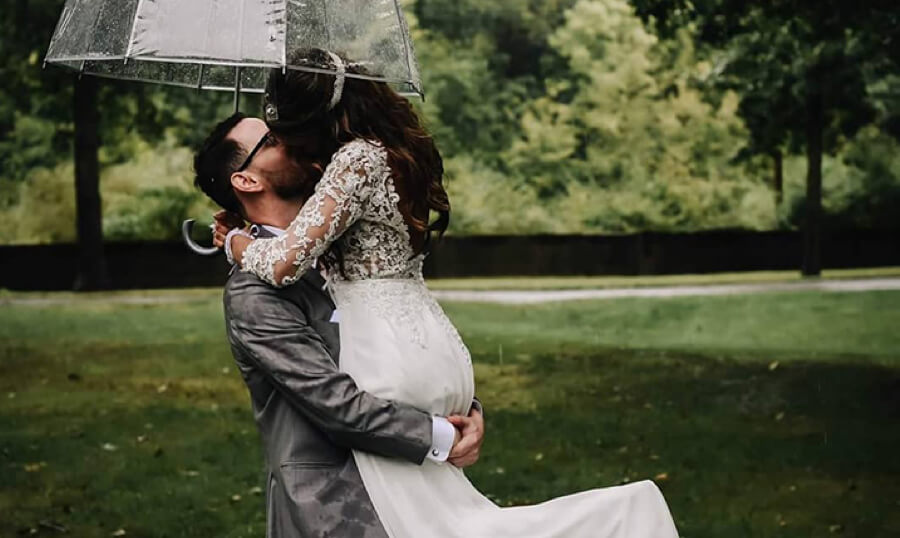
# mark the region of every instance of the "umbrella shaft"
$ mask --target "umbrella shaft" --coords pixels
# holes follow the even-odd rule
[[[234,111],[235,113],[239,112],[240,107],[241,93],[241,75],[242,67],[235,67],[235,84],[234,107]]]

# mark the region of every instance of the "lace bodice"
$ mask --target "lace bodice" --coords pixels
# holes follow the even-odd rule
[[[254,240],[243,253],[242,268],[276,286],[284,286],[294,282],[323,254],[335,243],[339,244],[343,258],[344,274],[334,271],[331,278],[353,280],[392,278],[410,278],[421,279],[422,255],[416,256],[411,245],[409,231],[398,205],[399,199],[388,163],[387,150],[378,142],[357,139],[344,145],[336,152],[311,197],[304,205],[285,233],[279,237]]]

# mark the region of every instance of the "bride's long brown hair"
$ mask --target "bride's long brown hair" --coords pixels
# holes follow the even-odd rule
[[[448,196],[443,186],[443,166],[441,157],[430,134],[426,130],[408,100],[398,94],[387,83],[346,76],[341,99],[331,111],[328,107],[335,90],[335,74],[298,70],[271,70],[266,87],[266,118],[270,129],[287,147],[288,151],[296,160],[310,162],[321,173],[341,146],[357,138],[379,141],[387,149],[388,161],[400,199],[399,208],[409,228],[415,251],[426,249],[431,232],[445,233],[449,222],[450,206]],[[293,65],[333,66],[331,55],[319,49],[310,49],[296,52],[289,63]],[[349,63],[346,67],[348,73],[366,74],[362,68]],[[436,220],[429,223],[430,211],[438,213]]]

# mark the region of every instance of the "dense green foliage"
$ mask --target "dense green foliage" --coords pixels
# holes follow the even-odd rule
[[[478,395],[486,406],[487,437],[481,461],[466,474],[500,505],[530,503],[584,489],[655,477],[666,496],[682,535],[700,538],[847,536],[892,536],[899,532],[900,463],[895,455],[900,433],[896,427],[900,301],[897,291],[850,294],[804,293],[725,297],[616,300],[517,307],[451,304],[445,306],[473,351]],[[56,534],[49,525],[64,526],[73,537],[109,537],[121,527],[129,537],[260,537],[264,527],[263,460],[246,393],[224,341],[219,290],[175,296],[176,303],[118,305],[108,297],[46,296],[68,304],[3,306],[0,310],[0,437],[4,470],[0,477],[0,536]]]
[[[893,52],[897,39],[876,42],[872,36],[891,21],[858,15],[836,22],[815,10],[767,11],[729,0],[646,2],[639,0],[497,0],[408,0],[405,4],[422,70],[427,99],[420,108],[445,157],[453,210],[452,233],[618,233],[645,230],[692,230],[718,228],[771,229],[798,226],[802,212],[807,165],[803,152],[805,74],[811,65],[830,66],[823,197],[826,223],[843,227],[897,227],[900,204],[900,154],[897,142],[899,73],[879,47]],[[17,223],[0,231],[0,242],[46,242],[74,240],[71,152],[71,76],[52,68],[41,71],[40,61],[61,4],[58,0],[15,0],[10,17],[0,17],[0,217]],[[191,189],[188,149],[214,121],[228,113],[228,96],[105,81],[102,88],[102,180],[105,237],[112,239],[173,237],[183,216],[208,214],[209,205]],[[780,198],[773,185],[776,153],[783,164],[784,195]],[[834,38],[838,22],[854,30],[850,39]],[[244,109],[253,112],[258,107],[251,100]],[[814,46],[825,38],[828,48]],[[732,24],[740,16],[746,25]]]

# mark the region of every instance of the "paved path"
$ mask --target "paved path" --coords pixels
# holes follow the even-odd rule
[[[900,278],[879,278],[875,279],[800,281],[793,282],[711,285],[594,289],[568,290],[514,291],[456,291],[446,290],[434,292],[435,296],[441,301],[481,302],[507,304],[526,304],[589,299],[595,300],[634,297],[664,298],[668,297],[730,295],[781,292],[805,291],[847,292],[882,290],[900,290]]]
[[[794,282],[709,285],[567,290],[489,291],[439,290],[433,292],[440,301],[494,303],[499,304],[529,304],[577,300],[595,300],[637,297],[664,298],[669,297],[731,295],[804,291],[841,292],[852,292],[886,290],[900,290],[900,278],[873,278],[869,279],[793,281]],[[157,295],[119,294],[95,296],[82,296],[14,297],[0,298],[0,306],[14,305],[51,306],[90,302],[101,304],[132,304],[136,305],[199,302],[209,301],[212,296],[170,292]],[[215,300],[220,300],[220,296],[216,293]]]

